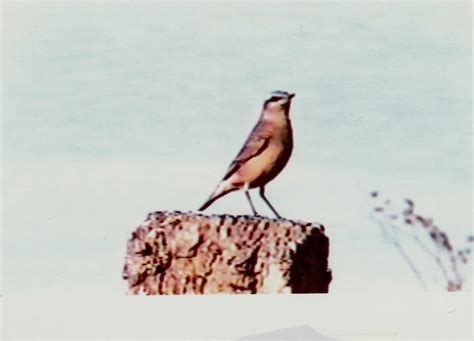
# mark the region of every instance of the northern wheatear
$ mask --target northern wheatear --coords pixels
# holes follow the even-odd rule
[[[292,129],[289,114],[291,100],[296,95],[283,91],[274,91],[264,103],[260,118],[238,154],[230,165],[226,174],[205,203],[198,210],[204,210],[221,197],[233,191],[243,189],[254,214],[257,215],[248,190],[259,187],[261,197],[277,217],[281,217],[265,196],[265,185],[277,176],[286,165],[292,153],[293,145]]]

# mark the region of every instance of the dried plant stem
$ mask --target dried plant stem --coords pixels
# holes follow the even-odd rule
[[[441,260],[440,256],[434,253],[426,244],[422,242],[416,234],[408,232],[393,224],[389,224],[394,231],[400,231],[411,236],[415,241],[421,248],[423,250],[434,259],[441,271],[447,283],[451,283],[451,279],[449,278],[448,271],[445,266]],[[450,257],[451,268],[452,272],[456,278],[455,284],[461,285],[463,281],[459,273],[457,268],[456,263],[451,254],[450,253]],[[384,223],[379,222],[380,225]]]
[[[399,240],[395,238],[388,232],[383,223],[372,217],[371,218],[380,228],[385,236],[397,249],[403,257],[408,264],[412,271],[414,273],[423,289],[427,292],[427,287],[422,278],[419,271],[418,270],[408,255],[402,247],[398,241]]]
[[[449,282],[450,280],[448,275],[447,270],[443,263],[441,261],[440,257],[433,252],[426,244],[422,242],[416,234],[408,232],[404,230],[393,224],[389,224],[393,230],[400,231],[412,237],[419,246],[428,254],[432,257],[440,268],[443,275],[445,279]],[[380,222],[379,222],[379,224],[384,224]]]
[[[442,264],[441,258],[437,255],[424,244],[418,237],[419,236],[414,236],[414,238],[418,245],[433,258],[441,270],[442,274],[448,283],[450,281],[447,270],[443,263]]]

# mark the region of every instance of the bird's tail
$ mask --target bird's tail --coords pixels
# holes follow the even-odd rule
[[[222,182],[221,182],[207,200],[198,210],[198,211],[202,211],[209,207],[210,205],[223,196],[229,193],[238,189],[234,187],[230,187],[228,183]]]

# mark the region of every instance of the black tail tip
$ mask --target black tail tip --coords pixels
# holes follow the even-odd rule
[[[206,203],[199,208],[198,209],[197,211],[200,212],[204,211],[209,205],[210,204]]]

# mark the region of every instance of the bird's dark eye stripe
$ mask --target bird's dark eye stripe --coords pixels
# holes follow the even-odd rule
[[[270,101],[277,101],[281,99],[283,97],[272,96],[270,99]]]

